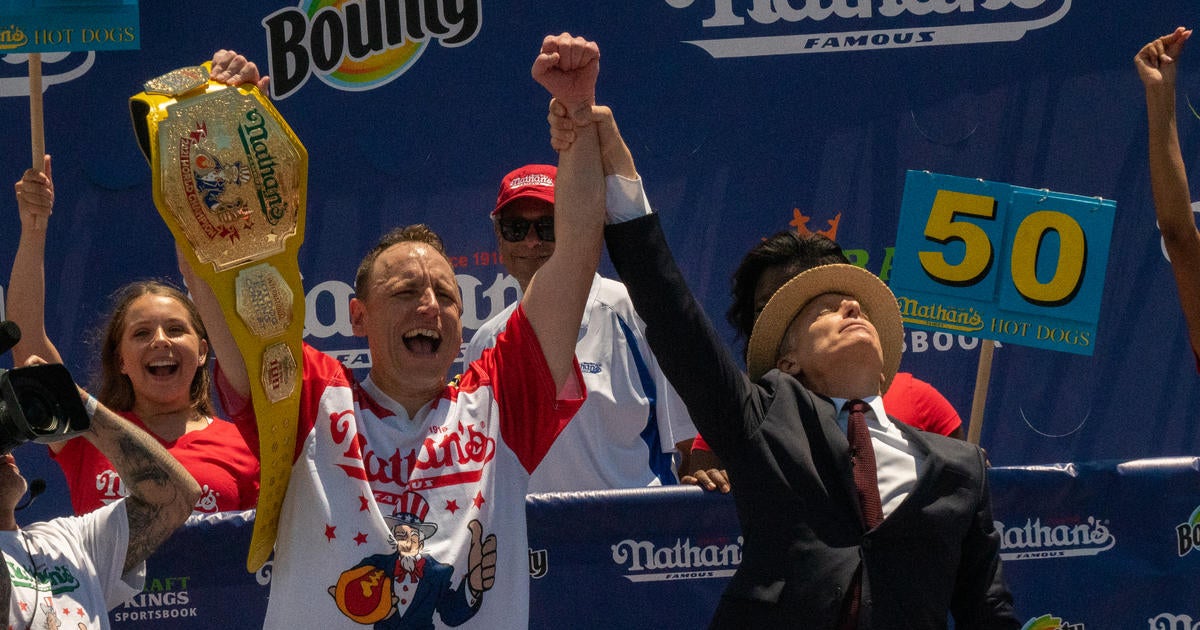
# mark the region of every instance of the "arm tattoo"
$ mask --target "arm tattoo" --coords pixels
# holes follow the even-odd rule
[[[125,561],[125,571],[129,571],[147,559],[176,529],[176,522],[166,514],[167,508],[179,497],[180,489],[172,483],[172,475],[164,466],[165,462],[158,458],[138,439],[129,435],[121,435],[117,441],[120,462],[113,461],[131,493],[125,502],[129,526],[127,551]]]

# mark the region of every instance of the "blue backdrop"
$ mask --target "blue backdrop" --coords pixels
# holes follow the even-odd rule
[[[142,4],[140,50],[44,56],[46,147],[53,154],[57,196],[47,264],[47,326],[80,381],[94,366],[89,334],[103,317],[111,291],[136,277],[177,277],[169,234],[152,207],[149,170],[133,139],[126,102],[146,78],[208,59],[217,47],[237,48],[275,73],[290,93],[276,95],[278,106],[310,151],[308,236],[300,257],[308,303],[306,340],[361,368],[370,365],[363,341],[351,336],[346,305],[356,264],[380,232],[399,223],[427,222],[442,234],[459,263],[467,334],[517,295],[498,262],[488,216],[501,175],[520,163],[555,160],[546,138],[546,95],[528,74],[542,36],[567,30],[601,43],[600,101],[613,107],[691,285],[714,320],[724,320],[730,274],[742,254],[761,237],[782,229],[831,230],[858,262],[887,278],[906,170],[917,169],[1117,200],[1118,208],[1094,356],[1088,357],[1006,345],[997,349],[982,441],[997,466],[1187,455],[1200,452],[1200,436],[1189,413],[1200,405],[1197,377],[1149,198],[1143,96],[1131,59],[1143,43],[1196,15],[1190,2],[1072,4],[1071,0],[883,0],[867,1],[666,0],[530,3],[494,0],[348,2],[341,10],[315,10],[331,2],[185,0]],[[902,368],[938,386],[965,417],[969,409],[978,350],[973,339],[910,330]],[[410,46],[345,64],[318,44],[344,32],[345,14],[366,15],[381,5],[417,10],[404,31]],[[29,164],[26,67],[22,56],[6,55],[0,64],[0,115],[8,149],[0,155],[0,175],[14,182]],[[22,518],[40,518],[69,511],[61,476],[38,445],[17,450],[25,472],[48,479],[51,489]],[[1200,99],[1200,61],[1184,53],[1180,74],[1181,134],[1188,163],[1200,163],[1200,126],[1186,106]],[[12,196],[0,194],[0,291],[15,249],[18,221]],[[301,82],[302,57],[308,57],[310,76]]]

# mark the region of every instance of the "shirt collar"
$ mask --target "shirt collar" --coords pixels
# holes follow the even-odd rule
[[[882,397],[875,394],[861,399],[868,404],[873,412],[875,421],[885,430],[890,429],[891,425],[885,410]],[[847,421],[848,411],[844,408],[851,399],[837,398],[831,398],[838,412],[838,424],[845,430]]]

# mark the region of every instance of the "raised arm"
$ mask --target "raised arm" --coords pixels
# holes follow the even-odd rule
[[[61,357],[46,333],[44,321],[45,288],[44,263],[48,225],[54,202],[54,185],[51,176],[51,156],[45,155],[45,173],[29,168],[14,185],[21,227],[17,251],[12,267],[7,296],[6,316],[21,328],[21,341],[12,349],[13,365],[22,365],[32,356],[37,355],[52,363],[62,363]]]
[[[523,298],[524,310],[537,336],[557,387],[561,388],[572,373],[576,340],[587,297],[600,256],[604,218],[604,185],[596,125],[584,125],[572,146],[559,154],[555,210],[555,253],[535,274]],[[586,117],[595,99],[595,84],[599,68],[599,49],[595,43],[565,33],[546,37],[532,70],[533,77],[571,112]]]
[[[609,255],[630,294],[635,309],[646,323],[645,335],[662,371],[686,404],[693,422],[717,449],[729,441],[722,438],[732,432],[753,431],[733,420],[743,417],[743,401],[751,392],[751,385],[723,344],[705,313],[688,288],[666,242],[656,215],[645,215],[645,202],[638,183],[631,187],[619,182],[607,199],[615,205],[608,208],[610,224],[605,230]],[[604,173],[631,179],[638,177],[630,151],[620,134],[611,111],[605,107],[592,107],[586,119],[599,127]],[[580,136],[580,114],[565,119],[565,109],[552,103],[548,119],[552,146],[562,152],[573,145]],[[728,486],[723,480],[715,480],[714,488]],[[695,370],[696,365],[707,366],[704,370]]]
[[[113,465],[129,492],[126,502],[129,532],[124,571],[129,571],[143,562],[187,519],[200,495],[200,486],[182,466],[157,440],[84,394],[85,405],[93,410],[90,428],[84,435]]]
[[[243,399],[249,400],[251,392],[249,377],[245,362],[227,323],[223,312],[215,294],[209,285],[194,271],[177,246],[176,250],[179,268],[193,302],[197,308],[208,334],[209,342],[216,357],[225,382]]]
[[[1178,137],[1176,120],[1175,83],[1178,59],[1192,31],[1179,26],[1175,31],[1149,42],[1135,56],[1134,62],[1144,86],[1147,106],[1149,139],[1149,164],[1156,215],[1167,253],[1170,259],[1193,351],[1200,352],[1200,234],[1197,230],[1190,203],[1190,192]]]

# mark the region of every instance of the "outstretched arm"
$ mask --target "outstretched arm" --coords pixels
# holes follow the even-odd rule
[[[45,155],[45,173],[29,168],[14,185],[21,227],[17,251],[11,272],[7,300],[6,316],[19,326],[22,333],[21,340],[12,350],[14,365],[22,365],[32,356],[37,355],[52,363],[62,363],[61,357],[46,333],[44,322],[45,289],[44,260],[49,217],[52,213],[54,198],[54,185],[51,176],[51,156]]]
[[[535,275],[523,298],[523,308],[539,341],[556,386],[560,389],[572,374],[576,340],[587,297],[600,256],[604,218],[604,185],[597,132],[594,125],[586,125],[579,130],[577,139],[571,147],[560,152],[556,185],[555,220],[556,251]],[[595,84],[599,68],[599,49],[595,43],[565,33],[545,38],[532,70],[533,77],[573,114],[585,117],[595,100]]]
[[[49,218],[53,211],[54,193],[50,155],[45,155],[45,172],[30,168],[14,185],[21,227],[17,251],[13,261],[7,295],[6,316],[21,329],[21,340],[11,351],[14,365],[22,365],[34,355],[53,363],[63,363],[61,356],[48,336],[45,327],[45,276],[44,265]],[[53,452],[59,453],[66,442],[55,442],[48,445]]]
[[[1177,132],[1175,98],[1175,85],[1177,62],[1192,31],[1179,26],[1175,31],[1154,40],[1144,46],[1135,57],[1134,62],[1144,86],[1147,105],[1149,140],[1149,164],[1156,215],[1173,271],[1193,351],[1200,352],[1200,234],[1197,230],[1190,204],[1190,193]]]
[[[153,437],[98,403],[85,393],[81,393],[91,414],[91,426],[84,435],[112,464],[131,494],[125,499],[129,533],[124,568],[127,572],[142,563],[187,519],[200,495],[200,486],[173,456]]]

